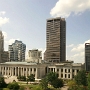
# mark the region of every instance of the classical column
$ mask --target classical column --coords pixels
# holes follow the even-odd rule
[[[32,74],[34,74],[34,68],[32,68]]]
[[[19,75],[19,66],[18,68],[18,77]]]
[[[14,68],[12,66],[12,76],[14,76],[14,74],[13,74],[14,72]]]
[[[75,76],[77,74],[77,70],[75,68]]]
[[[70,69],[70,79],[72,79],[72,69]]]
[[[26,78],[27,76],[27,66],[26,68]]]
[[[8,67],[5,67],[5,76],[7,71],[6,68]]]
[[[61,78],[61,69],[59,69],[59,78]]]
[[[22,66],[20,69],[21,77],[22,75]]]
[[[9,66],[7,71],[8,75],[9,77]]]
[[[65,68],[63,68],[63,80],[65,77]]]

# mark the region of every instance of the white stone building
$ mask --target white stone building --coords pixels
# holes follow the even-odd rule
[[[29,50],[28,53],[28,57],[27,62],[30,62],[41,63],[42,57],[41,55],[42,51],[40,51],[37,49],[31,49],[33,50]]]
[[[65,63],[51,64],[50,63],[46,64],[47,63],[39,64],[35,63],[21,62],[8,62],[4,63],[0,63],[0,75],[3,76],[7,77],[16,76],[16,77],[20,75],[22,76],[26,75],[24,76],[27,76],[31,74],[35,74],[35,78],[36,80],[39,79],[43,78],[48,72],[57,72],[59,76],[59,78],[66,79],[72,79],[78,72],[79,71],[83,68],[81,68],[82,66],[82,64],[78,63],[72,63],[68,62],[70,63]]]

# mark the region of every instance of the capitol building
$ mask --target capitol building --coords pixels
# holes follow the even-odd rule
[[[57,72],[59,76],[59,78],[66,79],[73,79],[74,77],[78,72],[79,71],[82,69],[82,64],[78,63],[74,63],[71,61],[65,61],[67,62],[59,63],[54,64],[56,63],[44,63],[46,62],[41,63],[37,63],[33,62],[35,63],[29,62],[10,62],[0,63],[0,75],[5,77],[9,77],[13,76],[17,77],[18,76],[26,76],[26,77],[31,74],[34,74],[35,76],[35,80],[38,80],[43,78],[47,73],[52,72]]]

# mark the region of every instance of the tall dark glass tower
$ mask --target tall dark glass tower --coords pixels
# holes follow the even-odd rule
[[[58,17],[56,18],[47,19],[46,34],[46,46],[45,59],[50,62],[61,62],[66,61],[66,23],[65,18]]]
[[[86,71],[90,71],[90,43],[85,43],[85,69]]]

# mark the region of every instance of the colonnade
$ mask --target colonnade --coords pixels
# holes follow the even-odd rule
[[[10,76],[29,76],[31,74],[35,74],[35,78],[37,78],[37,68],[31,67],[33,68],[29,67],[31,68],[27,67],[15,67],[11,66],[13,67],[7,66],[0,66],[0,73],[1,75]]]
[[[48,70],[48,72],[57,72],[59,77],[59,78],[66,79],[72,79],[73,77],[73,76],[77,75],[78,71],[80,71],[79,67],[78,69],[76,68],[77,69],[69,68],[54,68],[56,67],[52,68],[54,67],[49,67]]]

